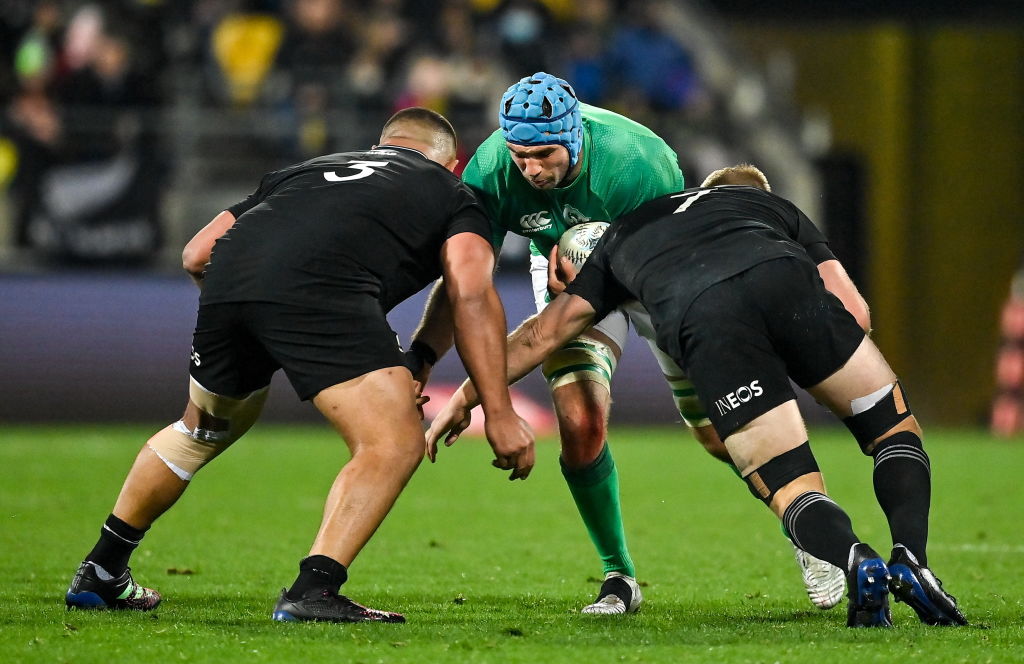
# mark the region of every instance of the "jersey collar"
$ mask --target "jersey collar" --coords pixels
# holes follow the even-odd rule
[[[386,150],[401,150],[411,152],[419,155],[425,159],[430,160],[423,152],[410,147],[386,144],[382,145],[376,145],[371,148],[371,151]]]

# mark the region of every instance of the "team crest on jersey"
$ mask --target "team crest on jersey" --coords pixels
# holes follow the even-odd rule
[[[565,205],[563,209],[563,218],[567,227],[571,227],[581,223],[589,222],[592,219],[570,205]]]
[[[546,230],[552,226],[552,222],[548,210],[527,214],[522,216],[519,221],[522,230],[524,234],[531,234]]]

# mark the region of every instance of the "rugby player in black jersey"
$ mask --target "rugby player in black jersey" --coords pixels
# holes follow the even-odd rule
[[[517,380],[542,361],[547,354],[627,300],[638,300],[650,313],[660,346],[687,371],[714,425],[753,494],[770,506],[801,549],[848,571],[848,626],[890,627],[889,593],[912,606],[923,623],[960,626],[967,621],[927,565],[926,550],[930,501],[930,463],[922,443],[922,433],[898,379],[866,333],[870,327],[867,306],[818,229],[794,204],[772,194],[764,175],[753,166],[743,165],[714,172],[702,186],[655,199],[613,223],[577,275],[570,261],[557,258],[563,282],[572,282],[545,310],[522,325],[509,338],[509,379]],[[889,523],[894,546],[888,562],[858,538],[846,513],[826,495],[789,378],[842,418],[866,454],[874,458],[874,493]],[[467,381],[433,422],[426,438],[428,457],[435,458],[439,438],[451,445],[468,424],[468,408],[478,401],[473,383]]]
[[[181,420],[155,434],[140,451],[95,547],[81,564],[65,597],[68,608],[154,609],[162,599],[158,593],[133,582],[128,559],[150,525],[180,498],[195,473],[248,430],[261,411],[273,373],[282,368],[301,399],[311,401],[347,443],[352,457],[338,475],[327,498],[320,529],[293,585],[282,594],[271,616],[280,621],[405,622],[400,614],[366,608],[338,593],[352,561],[378,527],[423,457],[423,444],[417,390],[385,313],[443,274],[453,308],[458,352],[483,391],[487,436],[495,455],[493,466],[511,471],[510,479],[526,479],[534,463],[534,434],[513,409],[505,380],[505,316],[492,282],[494,254],[489,241],[489,222],[470,190],[454,175],[456,136],[447,119],[425,108],[400,110],[384,125],[379,145],[368,151],[326,155],[266,175],[253,195],[219,214],[187,244],[183,264],[202,289],[190,363],[189,403]]]

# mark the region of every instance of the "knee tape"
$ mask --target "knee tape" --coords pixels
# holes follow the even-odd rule
[[[819,472],[819,468],[807,441],[799,446],[769,460],[744,478],[752,494],[769,506],[775,494],[788,483],[806,474]]]
[[[696,390],[691,381],[685,377],[676,377],[665,375],[666,380],[670,386],[676,407],[686,425],[691,428],[708,427],[711,423],[703,406],[698,397]]]
[[[616,360],[611,348],[607,345],[590,339],[578,338],[552,353],[542,365],[542,370],[551,390],[564,385],[580,381],[595,381],[610,390],[610,381],[616,367]]]
[[[865,455],[871,456],[875,454],[879,446],[887,439],[901,432],[907,432],[917,437],[919,442],[922,435],[922,431],[906,400],[901,384],[897,381],[889,392],[866,410],[843,419],[844,423],[853,434]]]
[[[190,384],[190,402],[196,409],[190,407],[185,417],[151,439],[148,445],[176,475],[188,482],[199,469],[221,453],[250,428],[258,416],[267,397],[269,386],[256,391],[240,399],[221,396],[208,391],[192,378]],[[193,416],[188,413],[195,413],[195,421],[191,421]]]

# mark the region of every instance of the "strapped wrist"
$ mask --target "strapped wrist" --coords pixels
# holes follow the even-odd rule
[[[426,363],[432,366],[436,364],[438,359],[437,354],[429,345],[419,340],[415,340],[410,344],[409,351],[416,355]]]

